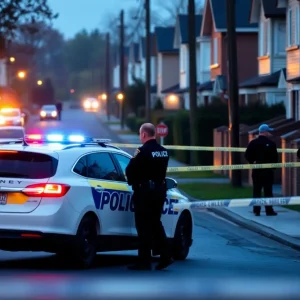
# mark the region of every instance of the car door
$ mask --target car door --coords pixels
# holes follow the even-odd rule
[[[101,223],[102,234],[111,235],[123,235],[132,236],[132,213],[130,213],[130,207],[131,193],[126,182],[124,182],[118,168],[113,160],[111,155],[107,152],[95,152],[87,155],[87,171],[88,181],[92,189],[92,193]]]
[[[127,208],[128,214],[130,214],[131,222],[131,228],[132,226],[131,232],[134,234],[132,235],[137,235],[135,227],[134,212],[134,208],[132,200],[132,197],[131,199],[133,192],[132,187],[128,185],[125,171],[127,166],[128,165],[131,158],[130,156],[127,156],[123,154],[117,153],[112,153],[113,156],[115,161],[118,165],[122,173],[122,177],[121,179],[126,185],[128,189],[128,197],[130,197],[130,203]]]

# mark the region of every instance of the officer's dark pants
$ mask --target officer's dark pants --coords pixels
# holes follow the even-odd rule
[[[146,189],[134,191],[133,198],[135,210],[135,223],[139,239],[139,246],[138,253],[139,263],[145,264],[149,264],[151,261],[151,255],[152,245],[153,239],[159,243],[159,247],[161,252],[160,258],[163,260],[170,258],[169,249],[168,243],[164,228],[161,221],[161,216],[164,203],[166,196],[166,192],[164,188],[154,191]]]
[[[264,191],[264,196],[265,198],[269,198],[273,197],[272,187],[274,182],[274,174],[272,170],[253,170],[252,176],[253,184],[253,198],[262,198],[262,188]],[[273,211],[273,207],[271,206],[265,206],[266,214],[272,213]],[[256,213],[260,213],[261,209],[261,206],[254,206],[253,208],[253,212]]]

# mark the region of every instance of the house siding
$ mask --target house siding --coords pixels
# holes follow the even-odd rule
[[[157,93],[160,97],[163,87],[162,83],[163,67],[163,55],[162,53],[158,53],[157,60]]]
[[[180,47],[179,55],[180,63],[180,88],[184,88],[188,87],[189,79],[189,47],[185,44],[181,44]]]
[[[155,85],[157,82],[157,57],[151,57],[151,63],[150,61],[151,67],[151,85]],[[146,73],[146,68],[145,71]]]
[[[257,76],[258,72],[257,58],[258,54],[258,37],[257,33],[237,33],[236,39],[237,43],[237,53],[238,75],[238,79],[239,83],[240,83],[252,77]],[[222,74],[227,76],[227,39],[224,33],[222,39]]]
[[[222,34],[214,31],[214,26],[212,26],[213,30],[211,36],[211,70],[210,74],[211,80],[214,80],[216,77],[217,76],[222,74],[224,62],[224,56],[222,52],[223,47],[222,38]],[[218,40],[218,65],[214,65],[214,39],[217,38]]]
[[[162,57],[162,77],[162,81],[161,88],[164,89],[170,87],[179,83],[179,59],[178,54],[173,55],[169,54],[163,54]]]
[[[295,50],[288,51],[287,54],[287,79],[291,79],[300,76],[300,53],[299,49],[293,49]],[[300,3],[296,0],[289,0],[288,5],[288,9],[292,7],[293,12],[295,12],[296,8],[299,4]],[[295,13],[293,13],[292,16],[292,34],[294,37],[294,31],[296,26],[296,22]],[[288,33],[288,25],[287,27],[287,35]]]

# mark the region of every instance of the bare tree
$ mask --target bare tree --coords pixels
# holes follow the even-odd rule
[[[176,16],[179,14],[187,14],[187,10],[188,4],[187,0],[167,0],[163,1],[159,0],[157,0],[154,2],[156,9],[155,8],[155,13],[157,20],[161,20],[161,24],[167,26],[171,26],[175,24]],[[195,0],[195,11],[197,14],[202,12],[204,4],[204,0]]]

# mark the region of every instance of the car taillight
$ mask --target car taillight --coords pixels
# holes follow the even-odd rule
[[[69,190],[70,186],[65,184],[61,184],[51,183],[52,184],[46,183],[48,184],[33,184],[28,186],[22,190],[23,193],[28,196],[35,197],[61,197],[65,195]]]

